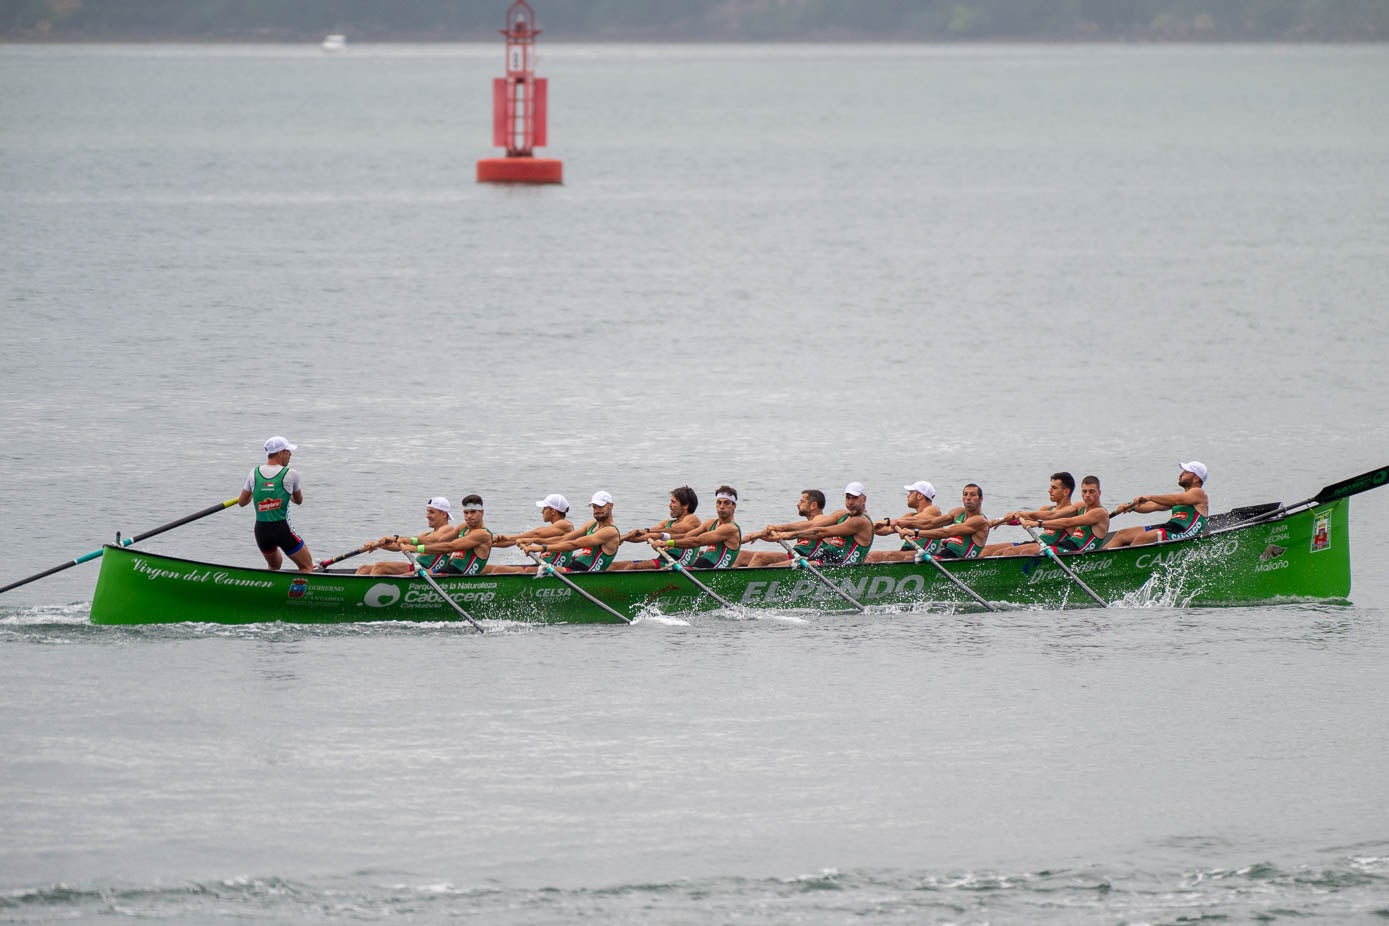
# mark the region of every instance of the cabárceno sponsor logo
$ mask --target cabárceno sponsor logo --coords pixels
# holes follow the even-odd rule
[[[412,586],[405,592],[403,602],[405,607],[422,607],[440,604],[445,600],[429,586]],[[449,599],[459,603],[487,603],[495,600],[496,594],[495,590],[477,589],[464,592],[449,592]]]

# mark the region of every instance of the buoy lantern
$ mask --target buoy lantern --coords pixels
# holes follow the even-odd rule
[[[525,0],[516,0],[507,11],[507,28],[501,31],[506,40],[506,77],[493,80],[493,146],[505,148],[506,156],[480,159],[477,164],[477,182],[534,183],[562,183],[562,161],[558,159],[534,157],[533,149],[547,144],[547,116],[548,80],[535,77],[535,40],[541,31],[535,27],[535,13]]]

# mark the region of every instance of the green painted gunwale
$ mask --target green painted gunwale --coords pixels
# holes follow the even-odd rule
[[[287,572],[203,563],[110,544],[105,548],[90,617],[93,624],[200,622],[235,624],[264,622],[327,623],[370,621],[449,621],[462,619],[423,579]],[[1183,606],[1230,605],[1285,601],[1345,601],[1350,594],[1349,501],[1343,499],[1274,520],[1211,534],[1191,541],[1069,556],[1064,561],[1105,600],[1153,600]],[[475,618],[535,622],[619,622],[554,578],[526,574],[438,578],[439,585]],[[950,563],[949,570],[990,602],[1053,607],[1088,607],[1094,603],[1052,563],[1033,556]],[[948,605],[978,609],[929,564],[893,563],[824,570],[827,575],[866,606]],[[698,576],[721,596],[748,608],[842,610],[846,605],[805,571],[782,569],[739,569],[701,572]],[[572,576],[581,588],[623,613],[634,616],[647,608],[670,614],[713,609],[718,605],[674,572],[623,572]],[[1326,543],[1318,550],[1314,534],[1324,518]]]

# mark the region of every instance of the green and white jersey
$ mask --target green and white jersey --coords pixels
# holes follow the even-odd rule
[[[299,476],[295,470],[274,465],[253,468],[243,488],[251,493],[255,508],[257,522],[288,521],[289,505],[292,497],[300,488]]]

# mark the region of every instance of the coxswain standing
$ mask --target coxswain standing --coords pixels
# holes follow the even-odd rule
[[[289,521],[289,504],[302,505],[303,497],[299,473],[288,467],[293,451],[298,448],[282,436],[274,436],[265,442],[266,462],[254,468],[248,476],[238,499],[238,505],[244,507],[254,499],[256,506],[256,519],[254,531],[257,545],[270,569],[279,570],[283,563],[281,551],[303,572],[311,572],[314,567],[311,554],[303,539],[294,532]]]

